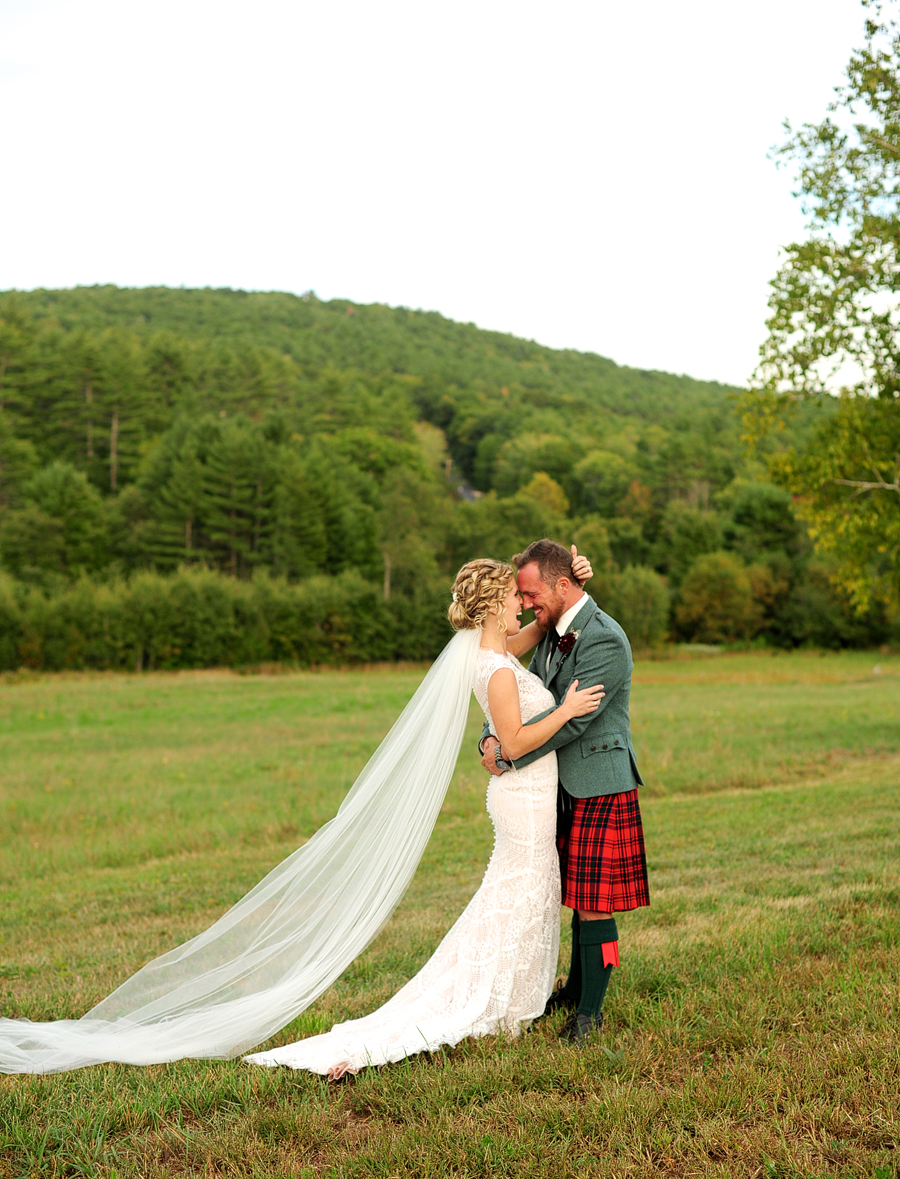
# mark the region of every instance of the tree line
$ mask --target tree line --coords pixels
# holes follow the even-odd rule
[[[576,542],[595,562],[593,593],[644,647],[671,640],[842,646],[883,642],[893,635],[893,616],[879,601],[856,610],[835,582],[829,557],[817,555],[789,491],[770,482],[767,467],[829,422],[830,406],[811,405],[751,455],[742,445],[733,392],[714,384],[620,368],[602,358],[551,350],[423,313],[277,294],[99,288],[7,294],[0,299],[0,666],[196,666],[207,660],[223,663],[431,657],[444,642],[446,588],[456,567],[476,554],[507,557],[541,534]],[[196,602],[214,602],[229,622],[215,651],[196,639],[174,641],[174,616],[205,617]],[[370,621],[349,628],[349,602]],[[330,586],[338,614],[321,613]]]

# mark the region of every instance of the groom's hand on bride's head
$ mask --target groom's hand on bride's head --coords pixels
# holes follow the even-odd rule
[[[577,552],[577,546],[573,544],[571,547],[572,561],[572,570],[574,578],[581,587],[593,576],[593,570],[590,561],[584,556],[579,556]]]

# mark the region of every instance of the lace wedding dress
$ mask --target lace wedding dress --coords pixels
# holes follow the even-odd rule
[[[349,1071],[400,1060],[409,1055],[456,1044],[466,1037],[502,1033],[513,1035],[542,1012],[553,985],[558,953],[560,884],[555,838],[557,776],[556,755],[552,752],[523,769],[489,777],[487,808],[495,829],[495,844],[482,884],[424,968],[381,1008],[361,1019],[336,1024],[331,1031],[243,1059],[266,1066],[285,1065],[322,1074]],[[494,671],[511,668],[517,680],[523,721],[556,704],[550,692],[512,656],[502,656],[481,647],[475,659],[474,694],[489,721],[488,683]]]

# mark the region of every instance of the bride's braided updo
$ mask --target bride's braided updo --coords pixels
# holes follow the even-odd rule
[[[486,558],[470,561],[459,570],[453,585],[453,600],[448,610],[448,616],[452,626],[457,630],[474,629],[482,625],[488,613],[497,612],[500,632],[505,634],[506,626],[503,605],[517,572],[511,565]]]

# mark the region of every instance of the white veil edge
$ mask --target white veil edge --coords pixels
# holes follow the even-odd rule
[[[266,1040],[313,1002],[373,940],[399,903],[421,859],[447,791],[463,739],[481,630],[460,631],[451,639],[343,801],[336,816],[266,876],[206,931],[146,965],[79,1020],[44,1022],[0,1018],[0,1073],[51,1073],[112,1061],[143,1065],[193,1058],[234,1058]]]

